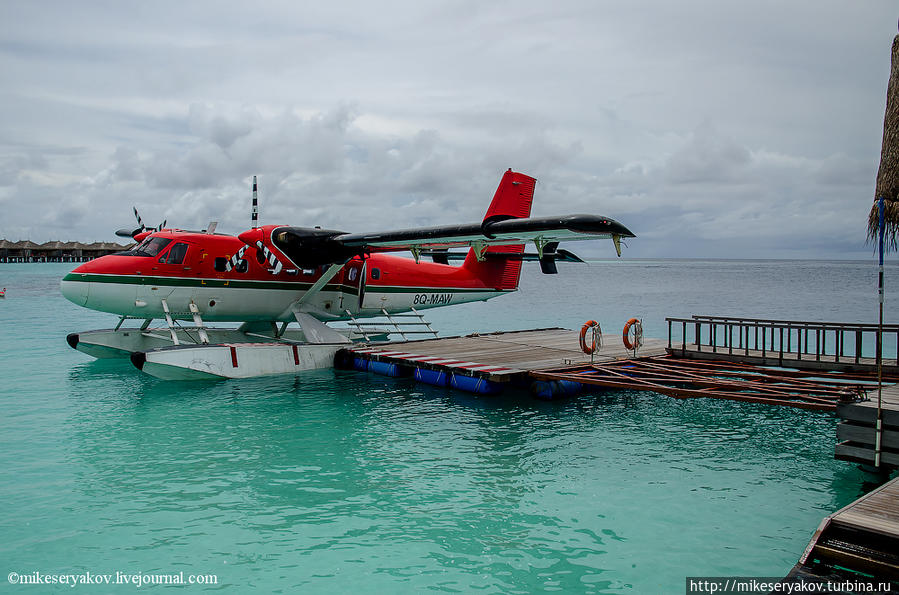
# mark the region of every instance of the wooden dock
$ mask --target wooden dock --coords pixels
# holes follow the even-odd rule
[[[588,384],[613,389],[646,390],[678,398],[715,398],[835,412],[841,417],[835,458],[872,465],[875,461],[876,376],[866,347],[870,342],[871,325],[702,317],[669,320],[669,340],[647,339],[638,354],[624,348],[620,335],[605,335],[594,359],[580,351],[577,331],[555,328],[478,334],[456,337],[364,345],[345,350],[337,357],[337,366],[393,375],[413,375],[422,382],[485,394],[494,394],[511,385],[529,389],[544,399],[574,394]],[[881,470],[899,469],[899,385],[884,384]],[[899,380],[899,363],[894,356],[885,369],[884,381]],[[693,328],[699,338],[675,340],[671,333],[678,324],[683,332]],[[887,329],[899,336],[899,327]]]
[[[826,518],[821,523],[799,561],[785,581],[792,582],[796,579],[823,577],[833,580],[835,576],[844,579],[857,577],[856,573],[863,573],[871,576],[876,581],[892,582],[899,588],[899,478],[896,478]],[[847,573],[842,569],[848,569],[853,573]]]
[[[560,328],[474,334],[465,336],[370,345],[348,350],[353,356],[373,361],[410,366],[440,372],[459,373],[500,383],[508,383],[526,376],[532,371],[551,369],[567,366],[590,363],[591,358],[580,350],[578,331]],[[594,360],[599,363],[632,358],[635,352],[624,349],[620,334],[602,336],[602,346]],[[664,340],[647,338],[638,355],[663,355],[665,350]]]
[[[678,398],[707,397],[820,410],[835,410],[840,398],[857,398],[861,386],[850,384],[858,375],[842,375],[832,379],[810,378],[810,374],[786,370],[778,371],[734,362],[710,361],[695,362],[665,355],[665,346],[662,340],[647,340],[637,355],[626,349],[619,335],[604,335],[601,349],[591,358],[580,350],[577,331],[558,328],[470,335],[457,337],[367,345],[348,349],[338,360],[344,362],[340,367],[362,369],[388,375],[414,375],[421,381],[478,392],[498,392],[504,384],[528,387],[536,394],[550,398],[579,391],[586,385],[615,389],[646,390]],[[493,384],[469,383],[465,377],[483,380]]]

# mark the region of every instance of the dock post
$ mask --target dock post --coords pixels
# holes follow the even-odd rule
[[[784,333],[784,329],[781,325],[780,329],[779,348],[779,365],[783,366],[783,343]]]
[[[668,349],[671,350],[672,346],[672,322],[669,318],[667,321],[668,325]]]
[[[876,354],[877,360],[878,394],[877,414],[875,428],[875,457],[874,466],[879,469],[881,463],[882,429],[883,414],[882,409],[882,345],[884,290],[884,268],[883,264],[884,242],[884,221],[885,217],[884,208],[884,197],[882,196],[878,199],[879,221],[879,268],[878,281],[879,321],[878,325]]]
[[[856,334],[856,338],[855,359],[855,363],[859,364],[860,360],[860,356],[862,349],[862,331],[857,329]]]

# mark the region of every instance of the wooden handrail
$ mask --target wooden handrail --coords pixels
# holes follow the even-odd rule
[[[899,324],[883,325],[880,329],[876,323],[850,323],[694,315],[690,318],[678,317],[667,317],[669,350],[678,344],[674,337],[676,325],[681,327],[681,352],[687,351],[687,326],[691,327],[693,332],[692,350],[701,351],[708,347],[711,352],[733,355],[735,350],[743,356],[751,356],[750,351],[759,351],[762,358],[775,359],[782,365],[785,360],[802,360],[804,355],[821,362],[822,357],[831,358],[837,363],[848,360],[860,365],[862,358],[870,359],[876,357],[876,348],[879,335],[882,343],[886,343],[886,335],[896,335],[897,355],[887,358],[899,366]],[[734,326],[737,330],[737,345],[734,340]],[[865,347],[872,349],[875,353],[865,353]],[[866,346],[865,336],[866,332],[870,337]]]

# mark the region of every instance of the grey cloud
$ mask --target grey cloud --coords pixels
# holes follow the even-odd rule
[[[864,225],[876,167],[895,8],[888,0],[872,0],[861,7],[834,0],[724,4],[710,0],[640,4],[580,2],[549,6],[545,2],[322,4],[267,2],[255,12],[203,1],[139,4],[80,4],[77,12],[60,2],[6,3],[0,6],[0,74],[11,83],[0,94],[0,205],[9,215],[0,220],[0,237],[111,239],[112,229],[129,224],[132,203],[149,219],[197,229],[215,218],[223,231],[239,232],[249,224],[249,179],[260,176],[263,220],[362,230],[477,220],[508,166],[539,178],[534,213],[594,211],[620,219],[640,235],[627,252],[633,256],[866,256]],[[608,247],[584,245],[576,251],[608,256]]]
[[[666,175],[670,182],[676,184],[699,184],[727,180],[739,175],[740,170],[750,163],[750,151],[732,139],[720,134],[710,122],[705,122],[694,130],[689,140],[683,148],[668,159]]]

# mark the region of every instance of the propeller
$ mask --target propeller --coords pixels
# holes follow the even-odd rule
[[[138,227],[134,229],[124,228],[117,230],[114,234],[120,237],[133,238],[138,234],[147,231],[157,231],[161,230],[165,227],[167,220],[164,220],[157,228],[148,228],[143,222],[136,207],[133,207],[133,212],[138,224]]]
[[[255,245],[257,252],[257,260],[262,260],[262,262],[266,262],[273,268],[268,270],[272,273],[276,275],[283,269],[283,265],[277,257],[261,240],[256,240]]]
[[[238,235],[238,238],[245,244],[231,258],[228,264],[226,264],[226,269],[230,270],[229,266],[234,267],[242,259],[249,248],[255,248],[257,262],[262,265],[268,264],[270,273],[276,275],[284,271],[290,274],[297,274],[297,269],[285,269],[283,264],[276,254],[265,244],[264,239],[265,233],[262,228],[254,228]]]
[[[252,229],[242,233],[238,237],[244,244],[226,263],[225,267],[227,271],[236,268],[245,255],[248,248],[255,248],[257,262],[261,265],[268,264],[270,274],[277,275],[283,271],[289,274],[298,274],[298,269],[285,269],[283,264],[274,252],[264,243],[265,233],[262,228],[258,227],[258,194],[257,177],[254,175],[252,187],[252,211],[251,215]],[[211,230],[215,227],[211,225]]]

